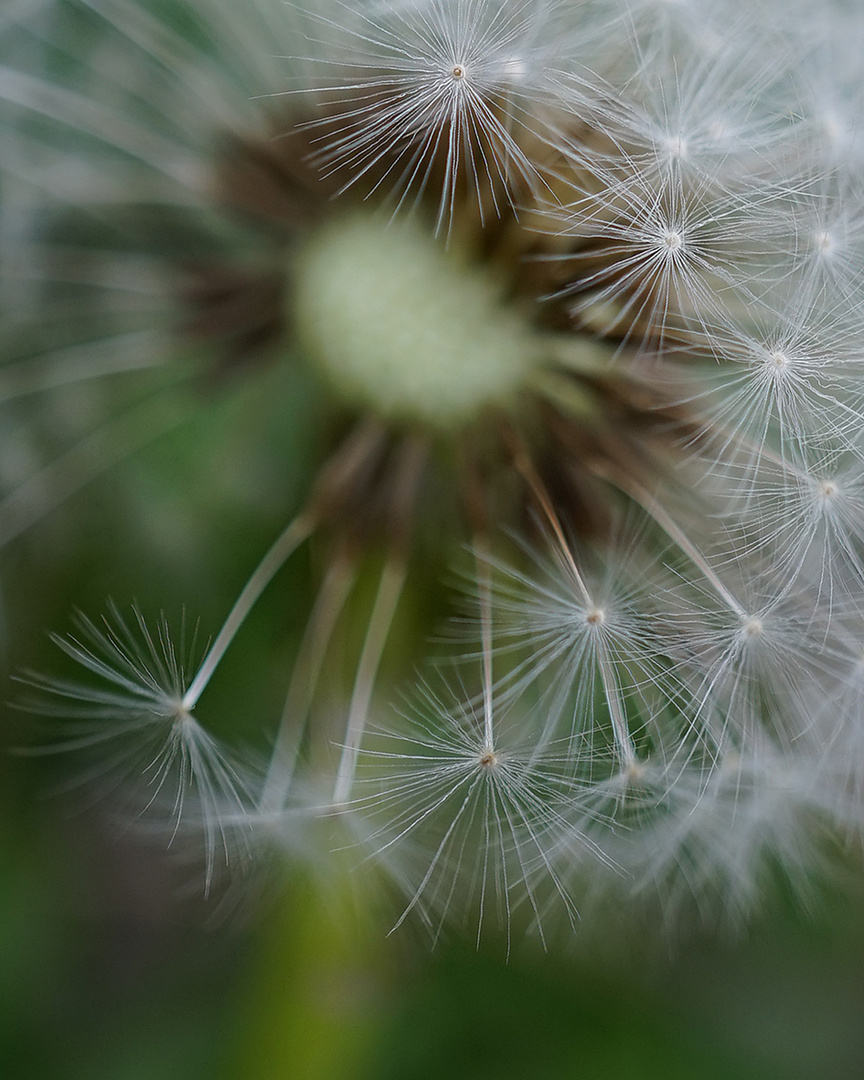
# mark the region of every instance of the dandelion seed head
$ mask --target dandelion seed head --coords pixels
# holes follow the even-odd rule
[[[277,441],[259,453],[303,492],[300,512],[253,568],[200,665],[187,662],[164,625],[112,613],[59,642],[81,679],[30,679],[43,711],[66,722],[66,749],[94,751],[104,770],[138,791],[135,813],[156,811],[172,844],[192,830],[203,840],[208,876],[253,834],[322,865],[328,835],[385,867],[416,913],[436,938],[446,920],[510,933],[516,917],[542,938],[552,918],[574,925],[578,892],[595,870],[620,901],[660,892],[672,921],[685,893],[743,914],[757,908],[769,865],[779,861],[797,886],[818,863],[817,834],[864,835],[861,668],[864,507],[862,492],[864,220],[860,172],[860,16],[734,2],[500,0],[321,0],[312,11],[281,4],[194,3],[194,34],[143,1],[17,4],[0,73],[0,158],[11,197],[0,211],[0,282],[13,322],[0,375],[2,472],[17,488],[0,501],[0,540],[14,537],[149,439],[169,397],[183,421],[212,407],[202,385],[228,395],[267,368],[306,381],[324,422],[289,462]],[[263,591],[303,543],[324,554],[319,595],[310,608],[266,773],[248,768],[207,731],[205,688]],[[470,654],[407,627],[439,568],[467,540],[476,557]],[[98,427],[117,402],[101,385],[136,380],[163,392],[134,433],[121,415]],[[449,676],[440,688],[407,673],[430,651]],[[262,406],[262,434],[285,426],[286,399],[276,394]],[[83,19],[79,41],[36,10]],[[619,851],[628,886],[612,880]],[[226,432],[222,454],[243,453]]]

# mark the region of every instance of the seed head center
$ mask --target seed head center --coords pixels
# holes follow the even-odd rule
[[[676,135],[667,137],[666,144],[668,154],[671,158],[679,160],[687,160],[689,153],[689,147],[687,139],[680,135]]]
[[[783,351],[778,349],[771,352],[770,355],[770,360],[777,369],[785,369],[789,364],[789,356]]]
[[[826,231],[818,231],[815,236],[815,245],[817,250],[822,256],[827,257],[831,254],[835,246],[834,238],[830,232]]]
[[[293,280],[293,317],[303,349],[328,378],[334,390],[349,403],[387,418],[423,422],[441,428],[463,423],[489,405],[507,403],[539,359],[539,347],[528,320],[504,301],[503,291],[489,271],[464,259],[453,241],[447,250],[417,222],[386,221],[373,215],[359,214],[335,219],[315,234],[298,260]]]

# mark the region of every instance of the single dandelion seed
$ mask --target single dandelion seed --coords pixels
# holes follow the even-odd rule
[[[96,753],[97,764],[91,767],[100,784],[110,790],[121,783],[124,797],[137,815],[159,811],[167,817],[170,843],[181,833],[203,836],[205,856],[205,889],[209,893],[219,862],[249,852],[256,773],[201,726],[186,700],[187,667],[163,617],[154,634],[136,608],[131,623],[113,604],[101,627],[80,615],[78,636],[54,637],[55,643],[91,677],[88,682],[29,674],[22,680],[34,691],[22,705],[34,712],[63,721],[61,739],[46,746],[42,752],[74,751]]]

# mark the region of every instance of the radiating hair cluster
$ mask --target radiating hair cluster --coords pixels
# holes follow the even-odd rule
[[[0,13],[0,283],[6,323],[0,372],[0,539],[19,544],[120,461],[276,369],[295,374],[322,421],[291,458],[280,441],[269,460],[295,491],[269,551],[249,550],[242,590],[225,596],[222,628],[187,636],[162,615],[113,604],[55,640],[79,675],[23,674],[22,705],[57,721],[52,748],[87,756],[86,777],[122,794],[128,812],[201,849],[207,889],[228,864],[246,874],[275,860],[335,874],[351,868],[398,900],[391,923],[463,928],[473,937],[587,927],[595,907],[657,905],[673,930],[695,913],[706,923],[741,925],[784,883],[805,897],[844,853],[859,853],[864,827],[864,130],[860,65],[864,17],[853,4],[720,0],[321,0],[308,8],[275,0],[33,0]],[[285,708],[272,718],[249,685],[248,742],[273,731],[259,768],[207,731],[211,679],[264,591],[285,589],[280,570],[310,544],[316,551],[314,600],[285,596],[299,642],[285,655]],[[299,408],[271,394],[255,424],[268,431]]]

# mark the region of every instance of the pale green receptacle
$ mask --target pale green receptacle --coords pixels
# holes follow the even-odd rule
[[[418,224],[387,222],[368,214],[338,218],[313,236],[296,265],[292,283],[294,320],[304,347],[325,372],[338,394],[350,403],[390,418],[422,421],[437,427],[449,427],[471,417],[487,405],[508,400],[538,361],[538,343],[526,319],[502,302],[501,288],[489,272],[471,265],[454,249],[446,249]]]

